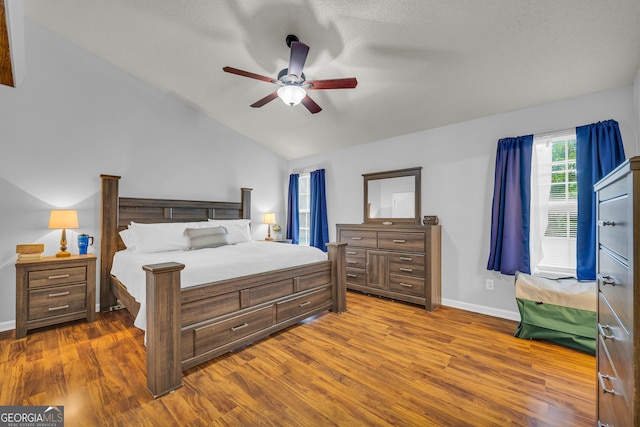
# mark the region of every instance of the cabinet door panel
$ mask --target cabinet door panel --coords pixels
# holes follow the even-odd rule
[[[382,289],[388,289],[388,264],[387,260],[388,254],[387,252],[373,251],[367,251],[367,286]]]

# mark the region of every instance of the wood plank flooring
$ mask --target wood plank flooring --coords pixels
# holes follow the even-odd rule
[[[126,311],[98,314],[96,323],[75,322],[62,326],[30,332],[25,339],[15,340],[13,331],[0,333],[0,405],[64,405],[66,426],[430,426],[595,426],[595,357],[546,342],[513,338],[516,322],[444,307],[430,314],[420,307],[349,292],[347,313],[337,314],[328,312],[239,350],[184,372],[184,387],[154,401],[146,391],[144,338]]]

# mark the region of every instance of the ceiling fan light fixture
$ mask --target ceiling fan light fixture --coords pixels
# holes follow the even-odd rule
[[[286,85],[281,87],[277,91],[278,97],[286,104],[290,106],[294,106],[299,104],[306,95],[306,91],[302,87],[294,85]]]

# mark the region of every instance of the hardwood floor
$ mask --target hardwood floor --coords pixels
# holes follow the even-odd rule
[[[546,342],[514,338],[515,322],[444,307],[430,314],[420,307],[350,292],[348,298],[349,311],[341,314],[325,313],[245,348],[184,372],[184,387],[154,401],[145,389],[145,353],[142,334],[126,311],[99,314],[95,323],[76,322],[63,326],[31,332],[24,339],[14,340],[14,331],[0,333],[0,405],[64,405],[66,426],[179,426],[333,426],[589,426],[595,424],[595,357]]]

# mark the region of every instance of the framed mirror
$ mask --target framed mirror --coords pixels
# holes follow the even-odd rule
[[[417,167],[390,171],[364,174],[364,223],[413,223],[420,224],[421,218],[420,214],[421,174],[421,167]]]

